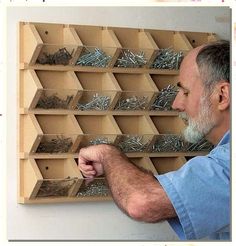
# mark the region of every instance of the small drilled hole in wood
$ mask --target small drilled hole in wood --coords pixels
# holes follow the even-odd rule
[[[48,31],[45,31],[45,34],[48,35]]]
[[[192,43],[195,43],[195,40],[193,38]]]
[[[50,168],[47,166],[44,168],[47,170]]]

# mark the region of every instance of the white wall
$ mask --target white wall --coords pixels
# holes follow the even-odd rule
[[[177,238],[166,222],[155,224],[148,224],[136,222],[130,219],[119,210],[113,202],[108,202],[38,205],[25,205],[17,204],[17,150],[16,146],[17,126],[17,52],[17,29],[19,21],[68,23],[111,26],[130,27],[193,31],[210,32],[216,32],[221,38],[230,39],[230,24],[229,20],[230,12],[229,8],[183,7],[73,7],[8,7],[7,12],[7,109],[8,116],[7,139],[7,195],[8,193],[7,203],[8,239],[13,240],[29,239],[34,240],[40,239],[45,240],[49,239],[92,240],[169,240],[177,240]]]

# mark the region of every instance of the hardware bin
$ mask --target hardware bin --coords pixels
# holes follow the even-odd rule
[[[185,157],[181,156],[179,157],[152,157],[150,158],[154,166],[158,173],[159,174],[163,174],[167,172],[178,170],[181,166],[183,166],[186,161]]]
[[[148,151],[150,146],[152,145],[155,134],[158,134],[158,132],[154,125],[149,116],[144,115],[140,116],[132,115],[134,116],[124,116],[120,115],[118,116],[114,116],[115,120],[121,131],[123,135],[120,137],[119,142],[119,147],[124,146],[124,144],[128,142],[126,141],[131,138],[136,137],[140,138],[141,144],[142,144],[144,148],[142,151]],[[129,152],[135,152],[135,150],[130,149]]]
[[[110,104],[108,108],[109,109],[113,109],[116,104],[119,97],[120,97],[121,89],[116,79],[112,73],[99,73],[93,72],[95,73],[81,72],[76,72],[76,75],[81,84],[84,91],[80,101],[82,103],[88,102],[92,97],[96,93],[100,95],[109,96],[110,98]]]
[[[177,84],[177,83],[179,80],[178,76],[174,75],[164,75],[156,74],[152,74],[151,77],[158,89],[161,90],[165,88],[169,85],[173,85]]]
[[[193,47],[194,48],[203,44],[205,44],[211,41],[216,41],[216,36],[214,34],[210,33],[191,32],[180,32],[183,34],[187,37],[188,41],[190,42]]]
[[[180,32],[171,31],[159,30],[155,30],[149,29],[145,31],[147,31],[149,32],[152,38],[155,42],[159,49],[170,48],[170,47],[174,49],[176,51],[183,51],[184,55],[186,53],[193,48],[192,46],[184,34]]]
[[[20,74],[22,83],[21,82],[20,89],[21,96],[20,107],[23,108],[32,109],[36,108],[39,102],[43,97],[55,95],[62,100],[66,100],[67,97],[72,97],[66,108],[74,108],[79,98],[81,93],[78,92],[82,90],[82,87],[79,82],[74,72],[68,71],[69,72],[53,71],[34,70],[30,69],[28,70],[21,70]]]
[[[158,89],[152,79],[150,75],[145,73],[143,74],[130,74],[114,73],[115,77],[118,82],[118,83],[122,90],[121,96],[118,101],[128,99],[133,97],[140,98],[144,97],[147,98],[145,105],[144,104],[145,109],[149,108],[149,105],[153,102],[157,92],[158,92]]]
[[[184,129],[185,125],[182,119],[177,116],[150,116],[152,121],[160,134],[181,134],[181,131]]]
[[[82,43],[75,31],[72,27],[68,27],[68,25],[60,24],[29,23],[25,22],[25,23],[21,22],[20,25],[20,60],[21,63],[25,63],[30,65],[34,65],[38,57],[42,55],[44,51],[48,54],[51,54],[57,51],[61,48],[66,48],[69,53],[72,54],[72,58],[69,63],[70,65],[74,64],[78,57],[82,49]]]
[[[34,159],[30,158],[28,159],[24,159],[20,161],[20,174],[22,178],[20,182],[21,182],[20,196],[29,199],[44,197],[69,196],[67,197],[75,196],[78,191],[83,179],[81,174],[74,159]],[[53,193],[53,189],[58,191],[58,195]]]
[[[82,140],[81,141],[79,147],[80,148],[88,145],[90,141],[96,141],[96,139],[102,138],[106,138],[110,143],[114,143],[116,140],[117,136],[121,134],[121,132],[114,119],[112,115],[103,115],[99,116],[91,115],[78,115],[77,114],[76,119],[83,132]]]
[[[121,45],[118,40],[113,31],[101,26],[91,26],[75,25],[71,25],[69,26],[75,30],[83,45],[89,49],[91,49],[98,48],[104,52],[112,58],[108,65],[110,67],[114,64],[118,56]]]
[[[35,153],[42,140],[47,140],[53,137],[55,138],[58,136],[64,136],[65,138],[70,137],[72,140],[73,144],[70,151],[74,152],[78,146],[78,137],[83,133],[76,120],[73,115],[37,115],[27,114],[25,115],[21,115],[20,120],[20,125],[21,129],[23,129],[21,137],[20,148],[21,152],[30,153]]]
[[[127,28],[112,27],[108,27],[109,30],[113,30],[123,49],[124,50],[129,50],[136,54],[142,51],[144,52],[147,63],[144,67],[148,67],[149,65],[153,60],[156,55],[158,47],[157,46],[151,36],[150,33],[145,31],[141,29]]]
[[[142,157],[138,158],[138,157],[136,158],[129,158],[129,159],[133,164],[137,166],[153,173],[153,175],[156,175],[157,173],[157,171],[154,166],[151,160],[149,159],[151,158],[146,157]]]

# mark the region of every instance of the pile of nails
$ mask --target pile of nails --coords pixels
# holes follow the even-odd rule
[[[146,107],[148,103],[148,97],[145,96],[141,97],[135,96],[130,97],[125,99],[120,99],[115,107],[116,110],[144,110]]]
[[[153,110],[172,110],[172,105],[174,100],[176,96],[178,91],[176,86],[174,85],[168,85],[168,86],[162,89],[158,94],[153,104],[152,104],[150,109]]]
[[[109,138],[103,137],[99,138],[97,138],[89,141],[89,145],[93,145],[106,144],[111,144],[111,142],[107,139]]]
[[[143,136],[134,136],[126,135],[121,137],[120,141],[117,146],[121,151],[125,153],[132,152],[142,152],[147,150],[149,143],[149,141],[147,140],[145,141]]]
[[[52,139],[49,141],[44,141],[40,143],[38,147],[36,152],[39,153],[67,153],[71,147],[73,143],[71,138],[65,138],[62,136],[57,136],[56,138]]]
[[[110,105],[111,97],[107,96],[100,95],[97,93],[95,93],[92,98],[92,100],[86,103],[78,102],[77,105],[77,109],[82,110],[107,110]]]
[[[86,66],[103,67],[107,67],[109,62],[110,62],[111,58],[111,56],[107,55],[105,52],[98,48],[95,48],[91,50],[86,47],[85,46],[85,50],[82,55],[83,56],[80,56],[76,63],[76,65]]]
[[[58,51],[53,54],[48,54],[45,52],[43,52],[41,56],[39,56],[36,62],[40,64],[59,65],[68,65],[71,58],[72,58],[73,50],[70,54],[65,47],[58,50]]]
[[[133,68],[137,68],[142,67],[147,63],[147,61],[145,57],[145,53],[142,51],[138,53],[137,54],[133,52],[128,49],[126,50],[122,50],[120,57],[118,58],[116,62],[115,67]]]
[[[161,49],[159,50],[156,58],[151,66],[151,68],[160,69],[179,69],[181,63],[183,59],[183,52],[176,52],[171,48],[167,48],[165,49]]]
[[[50,96],[46,96],[45,93],[43,93],[38,102],[36,106],[36,108],[50,109],[54,109],[58,108],[63,109],[67,109],[70,103],[73,98],[73,95],[70,96],[68,95],[65,100],[62,99],[58,97],[56,93]]]

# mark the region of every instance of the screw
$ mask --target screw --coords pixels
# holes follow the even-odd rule
[[[76,65],[87,66],[103,67],[107,67],[108,63],[109,63],[112,57],[108,55],[106,55],[106,53],[98,48],[94,48],[94,50],[91,50],[86,47],[85,48],[82,56],[80,56],[76,63]]]
[[[107,110],[110,104],[111,98],[108,96],[97,95],[99,94],[97,93],[95,94],[94,94],[91,101],[86,103],[84,103],[78,102],[77,107],[77,109],[82,110]]]
[[[142,51],[136,54],[132,52],[128,49],[126,50],[122,50],[120,57],[117,60],[115,67],[122,67],[129,68],[127,67],[136,68],[141,67],[145,65],[147,63],[147,59],[145,57],[145,53]]]
[[[183,53],[182,51],[178,52],[176,52],[171,48],[167,48],[165,49],[161,49],[159,50],[156,58],[151,66],[151,68],[160,69],[179,69],[181,63],[183,59]]]
[[[186,143],[180,135],[171,135],[167,134],[169,135],[161,135],[157,136],[157,140],[156,141],[152,147],[152,152],[178,152],[185,151],[186,149]]]
[[[118,146],[121,150],[121,151],[126,153],[129,152],[142,152],[146,150],[148,146],[150,141],[148,140],[145,141],[143,137],[144,136],[136,136],[124,135],[120,142],[118,143],[117,148]]]
[[[177,87],[174,85],[168,85],[168,86],[162,89],[158,94],[153,104],[152,104],[150,109],[153,110],[172,110],[172,105],[174,100],[176,96],[178,91],[177,92]]]
[[[130,97],[125,99],[120,99],[117,103],[117,104],[115,108],[117,110],[144,110],[146,108],[148,101],[148,97],[145,96],[141,97],[135,96]]]

